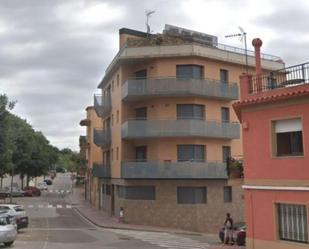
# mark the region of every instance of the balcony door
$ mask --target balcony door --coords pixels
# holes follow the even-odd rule
[[[222,107],[221,110],[221,118],[222,122],[230,122],[230,112],[228,107]]]
[[[202,120],[204,119],[205,111],[205,107],[204,105],[190,104],[177,104],[177,119],[197,119]]]
[[[147,120],[147,107],[142,107],[140,108],[136,108],[135,111],[135,116],[136,120]]]
[[[176,78],[179,79],[203,79],[204,77],[204,67],[199,65],[176,65]]]
[[[228,158],[232,157],[231,156],[231,147],[229,146],[223,146],[222,149],[222,156],[223,162],[227,162]]]
[[[147,69],[142,69],[144,70],[140,70],[135,72],[135,79],[146,79],[147,77]]]
[[[205,160],[205,145],[177,145],[177,153],[178,161],[181,162],[189,161],[190,162],[204,162]]]
[[[139,162],[143,162],[147,161],[147,146],[138,146],[135,148],[136,152],[136,161]]]

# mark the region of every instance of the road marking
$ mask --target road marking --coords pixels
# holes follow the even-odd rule
[[[33,208],[35,206],[31,205],[28,205],[28,208]]]
[[[208,249],[210,245],[208,243],[202,242],[188,238],[178,236],[173,234],[165,233],[152,232],[138,231],[115,230],[114,230],[109,230],[117,234],[128,236],[158,246],[171,249]]]
[[[54,207],[50,204],[48,204],[47,208],[52,208]]]
[[[62,205],[59,204],[55,207],[59,208],[62,208]]]
[[[66,205],[66,208],[71,209],[73,207],[70,205]]]
[[[72,209],[72,206],[68,204],[59,204],[51,205],[53,204],[48,204],[42,205],[44,204],[40,204],[36,205],[30,205],[26,206],[26,209],[40,209],[49,208],[47,209],[55,208],[59,208],[59,209],[61,208]]]
[[[44,206],[40,204],[39,203],[38,208],[43,208]]]

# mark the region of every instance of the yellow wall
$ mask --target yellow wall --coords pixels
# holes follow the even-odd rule
[[[230,107],[230,120],[237,122],[237,119],[230,102],[203,98],[182,97],[168,98],[150,98],[146,100],[134,102],[122,102],[121,97],[121,87],[127,79],[133,77],[135,71],[147,68],[147,76],[152,78],[159,77],[176,77],[176,64],[196,64],[204,66],[204,77],[219,80],[220,76],[220,69],[225,69],[229,71],[229,82],[239,83],[239,77],[245,70],[245,66],[211,60],[205,58],[187,57],[185,58],[166,58],[156,59],[135,63],[127,64],[118,68],[103,90],[103,93],[114,80],[114,86],[111,92],[112,96],[112,109],[111,116],[114,120],[112,127],[112,139],[111,152],[113,149],[112,172],[112,177],[120,177],[120,169],[121,161],[132,160],[135,156],[135,146],[142,145],[148,145],[148,160],[171,160],[175,161],[177,158],[177,144],[204,144],[207,148],[207,160],[222,160],[222,146],[226,145],[232,147],[232,155],[242,156],[242,144],[240,139],[236,140],[204,139],[195,139],[191,138],[181,139],[174,139],[170,138],[129,141],[122,141],[121,136],[121,124],[129,118],[134,118],[135,112],[135,108],[148,106],[147,114],[149,119],[161,119],[176,118],[176,104],[194,103],[205,105],[206,120],[221,120],[221,107]],[[116,157],[117,146],[119,149],[119,157],[117,161]],[[116,118],[118,110],[120,118],[118,124]],[[119,75],[119,84],[117,84],[117,75]],[[250,71],[255,72],[251,67]]]

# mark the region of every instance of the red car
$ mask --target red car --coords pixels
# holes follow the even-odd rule
[[[26,187],[23,189],[25,197],[26,196],[31,196],[29,197],[36,196],[41,196],[41,192],[39,188],[38,190],[38,188],[29,186],[30,187]]]

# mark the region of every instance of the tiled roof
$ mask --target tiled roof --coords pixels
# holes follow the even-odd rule
[[[293,98],[298,97],[306,96],[307,94],[309,97],[309,89],[298,89],[300,90],[296,90],[287,92],[283,92],[276,94],[265,96],[261,96],[259,97],[246,99],[234,102],[233,106],[239,119],[241,120],[241,108],[246,106],[250,106],[258,104],[268,103],[276,101],[284,100]]]

